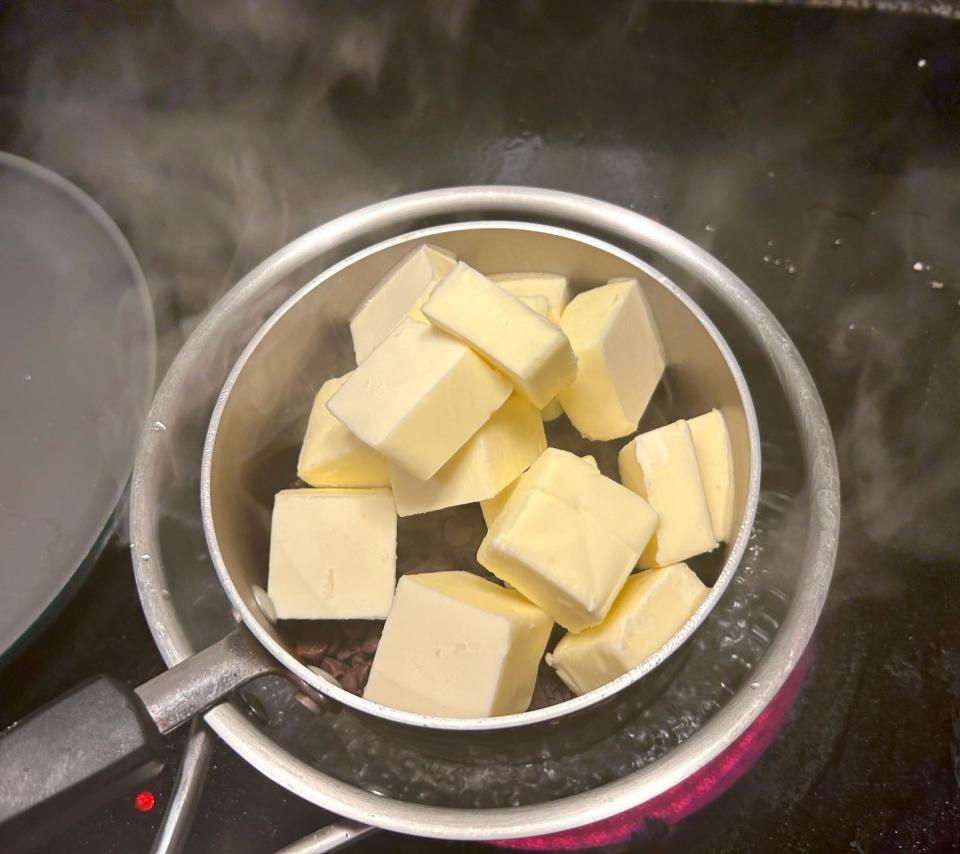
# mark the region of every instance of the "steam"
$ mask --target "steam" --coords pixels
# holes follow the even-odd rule
[[[646,28],[649,8],[637,2],[580,35],[579,50],[550,69],[560,90],[571,87],[570,121],[545,122],[537,104],[507,102],[470,118],[468,46],[479,6],[473,2],[364,5],[325,3],[322,27],[308,0],[180,1],[155,13],[152,22],[118,17],[41,31],[51,34],[32,54],[14,150],[58,170],[95,196],[119,223],[145,269],[157,311],[163,372],[202,312],[255,264],[299,234],[339,213],[406,191],[441,184],[491,181],[538,184],[600,195],[658,218],[693,237],[749,280],[795,337],[835,418],[847,520],[856,520],[871,542],[935,560],[950,554],[949,519],[957,519],[960,475],[943,461],[956,453],[956,441],[944,425],[957,420],[955,379],[960,356],[960,332],[946,332],[937,358],[909,358],[945,310],[958,311],[956,285],[944,270],[925,271],[907,305],[891,286],[880,292],[864,277],[859,292],[847,281],[809,282],[810,271],[823,268],[822,252],[858,253],[885,239],[875,224],[844,213],[831,187],[811,187],[794,164],[807,157],[812,143],[789,123],[757,133],[756,117],[775,115],[784,100],[811,117],[811,136],[837,134],[851,94],[841,85],[827,88],[815,108],[804,105],[798,61],[787,54],[762,82],[746,77],[735,121],[725,123],[712,112],[702,123],[729,129],[720,157],[693,132],[679,159],[664,128],[698,103],[708,112],[720,106],[690,96],[691,83],[682,75],[674,80],[678,98],[655,116],[612,115],[601,127],[577,111],[594,89],[577,89],[584,56],[616,56],[620,44]],[[839,50],[830,42],[804,60],[842,84],[844,70],[885,51],[870,28]],[[794,244],[767,246],[769,199],[796,195]],[[954,240],[943,228],[931,235],[931,253],[883,259],[890,282]],[[639,102],[652,101],[661,59],[653,54],[630,73]],[[737,229],[755,229],[755,256],[749,261],[729,251],[730,210],[737,210]],[[864,187],[881,204],[908,206],[922,185]],[[10,31],[36,32],[45,10],[37,4],[22,4],[11,12]],[[530,2],[513,6],[511,22],[537,30],[552,4]],[[430,122],[459,120],[469,128],[461,138],[474,148],[458,152],[455,134],[437,136]],[[829,327],[812,330],[806,306],[813,299],[831,301]],[[770,198],[752,199],[753,224],[742,188],[755,185],[758,172],[766,177]],[[950,210],[933,212],[925,228],[950,221]],[[608,69],[603,93],[626,84]],[[908,56],[903,73],[919,73],[924,67]],[[892,120],[876,131],[888,138],[900,127]],[[949,182],[951,176],[930,172],[924,179]],[[926,288],[926,279],[945,283],[943,289]],[[765,253],[772,260],[750,276]],[[377,153],[400,150],[389,162]],[[452,150],[433,151],[438,140]],[[829,360],[819,349],[828,340]]]
[[[254,0],[215,4],[183,0],[173,9],[162,10],[153,24],[100,22],[54,36],[39,46],[29,69],[15,150],[66,175],[96,197],[119,223],[144,268],[159,316],[162,369],[167,365],[198,316],[256,263],[304,231],[348,210],[399,193],[400,183],[368,158],[335,113],[333,94],[343,86],[369,93],[381,84],[386,61],[399,44],[404,12],[398,5],[357,14],[354,6],[326,7],[325,28],[310,19],[310,4],[285,0],[263,4]],[[472,5],[429,6],[433,30],[448,44],[458,38]],[[19,27],[29,30],[44,11],[25,3]]]

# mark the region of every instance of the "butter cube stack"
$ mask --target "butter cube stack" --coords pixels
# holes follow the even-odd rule
[[[666,367],[663,349],[653,315],[636,279],[613,279],[605,285],[584,292],[575,297],[563,312],[560,325],[568,337],[578,360],[579,369],[575,381],[560,393],[559,401],[574,427],[587,439],[604,440],[626,436],[635,431]]]
[[[713,527],[690,429],[685,421],[681,420],[639,435],[621,449],[618,460],[622,483],[647,500],[660,517],[656,532],[640,558],[640,567],[666,566],[715,549],[718,544],[713,532]]]
[[[383,277],[351,319],[350,328],[357,364],[363,362],[370,354],[399,324],[408,314],[412,314],[414,319],[425,320],[416,307],[428,291],[451,271],[457,262],[455,256],[443,249],[429,244],[422,244],[408,254]]]
[[[397,517],[390,489],[290,489],[276,494],[272,520],[269,560],[268,593],[279,619],[381,619],[387,616],[393,600],[396,570]]]
[[[273,510],[267,588],[279,619],[387,619],[363,696],[373,702],[424,715],[474,719],[526,711],[554,621],[568,630],[547,661],[574,692],[583,694],[629,671],[663,646],[700,606],[709,591],[684,562],[734,536],[734,474],[731,441],[723,416],[716,410],[635,436],[619,452],[620,483],[601,474],[594,459],[547,447],[544,421],[564,411],[585,438],[603,440],[633,434],[664,372],[664,352],[653,316],[637,279],[614,279],[573,299],[565,276],[546,273],[509,273],[486,277],[441,248],[425,244],[408,253],[379,283],[349,324],[358,365],[351,373],[326,381],[316,394],[298,462],[298,475],[314,488],[279,492]],[[427,513],[478,501],[488,527],[476,559],[506,586],[460,571],[425,572],[396,579],[397,517]]]
[[[364,443],[413,476],[425,480],[434,476],[504,402],[512,391],[511,383],[491,368],[464,344],[426,324],[406,319],[359,365],[326,404],[330,412]]]
[[[390,478],[398,513],[402,517],[493,498],[512,482],[536,460],[546,447],[546,439],[539,411],[522,397],[514,393],[440,470],[428,480],[420,480],[397,466],[390,466]]]
[[[518,390],[540,410],[547,405],[559,391],[571,383],[577,373],[577,362],[566,336],[557,325],[543,317],[472,268],[461,262],[434,290],[422,307],[423,313],[433,325],[465,342],[510,379]]]
[[[549,447],[519,480],[482,541],[477,557],[482,566],[509,584],[570,631],[579,632],[602,621],[657,526],[657,515],[645,501],[598,471],[594,465],[567,452]]]
[[[297,475],[307,483],[316,487],[382,487],[390,484],[388,465],[382,456],[359,440],[327,410],[327,402],[334,392],[339,389],[351,374],[341,377],[328,380],[322,385],[315,398],[298,462]]]
[[[579,696],[619,677],[641,663],[667,642],[694,614],[710,591],[684,562],[670,566],[647,570],[629,578],[604,622],[579,634],[566,634],[546,658],[565,684]]]
[[[364,697],[372,702],[419,714],[460,718],[476,718],[525,712],[532,698],[538,667],[552,628],[551,619],[519,594],[467,572],[449,571],[402,576],[398,585],[395,602],[387,619],[372,666]]]

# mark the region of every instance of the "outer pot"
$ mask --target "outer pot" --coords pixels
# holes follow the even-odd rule
[[[212,353],[232,362],[232,355],[217,350],[216,341],[247,339],[278,303],[276,285],[318,258],[328,265],[360,245],[435,219],[504,217],[572,223],[582,231],[600,232],[616,242],[646,248],[695,277],[707,291],[743,322],[778,376],[800,431],[809,518],[799,583],[787,615],[747,691],[739,691],[706,725],[661,760],[614,782],[563,800],[506,809],[465,809],[422,805],[381,797],[345,783],[305,763],[279,745],[232,706],[222,705],[207,714],[207,722],[240,754],[275,781],[319,805],[353,819],[410,834],[454,838],[489,839],[539,835],[596,821],[654,797],[697,770],[728,746],[760,713],[784,682],[810,637],[825,599],[836,551],[839,516],[839,493],[835,453],[825,413],[805,366],[782,328],[745,285],[715,259],[667,228],[611,205],[573,195],[525,188],[457,188],[409,196],[366,208],[333,221],[305,235],[260,265],[208,314],[179,355],[158,392],[150,418],[155,426],[146,428],[136,464],[131,505],[131,528],[138,584],[146,616],[165,661],[174,665],[194,652],[185,627],[192,617],[169,591],[171,579],[161,556],[158,504],[172,436],[165,426],[196,417],[197,374],[210,369]]]

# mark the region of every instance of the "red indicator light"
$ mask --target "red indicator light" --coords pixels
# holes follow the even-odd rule
[[[155,802],[155,797],[153,793],[147,790],[145,790],[140,792],[135,796],[134,803],[136,809],[141,812],[148,812],[153,809]]]

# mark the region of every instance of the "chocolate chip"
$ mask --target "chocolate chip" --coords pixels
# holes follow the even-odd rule
[[[351,671],[344,674],[344,675],[340,681],[343,688],[348,691],[354,694],[358,694],[359,692],[358,677],[356,673]]]
[[[364,654],[372,656],[375,653],[380,639],[379,634],[375,636],[370,636],[363,640],[359,646],[359,648]]]
[[[315,665],[319,665],[323,659],[329,654],[329,641],[298,641],[295,647],[295,655],[301,660],[308,664]]]
[[[336,658],[327,656],[323,661],[321,665],[322,669],[329,673],[342,683],[342,680],[348,671],[348,667],[342,662]]]
[[[338,632],[330,636],[328,643],[329,644],[327,654],[329,656],[335,656],[341,647],[341,638]]]
[[[359,640],[365,636],[367,632],[367,628],[366,621],[346,621],[342,623],[342,630],[345,637],[350,640]]]

